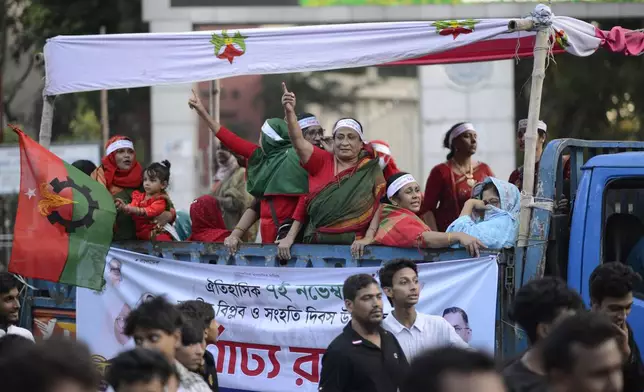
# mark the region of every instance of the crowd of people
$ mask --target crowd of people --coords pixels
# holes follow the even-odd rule
[[[295,243],[351,245],[352,257],[361,258],[367,245],[376,244],[398,247],[464,247],[475,257],[484,248],[496,249],[513,246],[517,238],[523,168],[516,169],[507,182],[497,178],[489,166],[474,159],[477,148],[477,134],[474,125],[466,122],[456,124],[445,134],[444,147],[449,151],[446,161],[431,169],[424,190],[415,178],[398,167],[386,141],[369,141],[361,123],[353,118],[341,118],[335,123],[330,137],[326,137],[320,122],[312,113],[296,113],[296,96],[283,85],[282,101],[285,117],[267,119],[261,129],[258,145],[243,139],[212,118],[196,94],[188,102],[220,142],[216,155],[217,168],[210,193],[197,198],[190,206],[190,213],[177,212],[166,190],[170,181],[170,161],[156,162],[144,169],[137,161],[132,140],[122,136],[114,136],[106,144],[105,155],[97,169],[87,161],[74,164],[106,187],[114,197],[118,211],[113,240],[134,240],[223,242],[233,254],[243,242],[277,243],[279,259],[291,259],[290,248]],[[539,121],[539,140],[537,144],[537,165],[546,139],[547,124]],[[521,147],[527,122],[523,119],[519,124],[517,136]]]
[[[528,339],[529,346],[523,353],[503,363],[494,360],[489,354],[472,348],[445,318],[421,313],[416,310],[420,294],[417,265],[412,261],[400,259],[388,262],[379,270],[379,282],[370,274],[351,275],[344,281],[342,292],[345,307],[352,317],[340,334],[331,342],[322,358],[319,391],[335,392],[641,392],[644,388],[644,365],[631,328],[626,320],[633,304],[633,289],[643,279],[629,267],[619,262],[603,263],[590,276],[590,309],[586,309],[580,296],[559,278],[547,277],[530,281],[517,292],[507,316]],[[200,300],[190,300],[174,305],[160,295],[141,302],[125,319],[124,334],[134,340],[136,348],[122,352],[110,360],[106,367],[97,366],[84,343],[57,339],[35,342],[30,331],[17,327],[20,308],[19,295],[21,284],[10,273],[0,273],[0,378],[3,392],[94,392],[101,390],[116,392],[196,392],[219,391],[215,359],[206,346],[216,344],[219,328],[212,305]],[[383,313],[383,294],[394,308],[386,318]]]

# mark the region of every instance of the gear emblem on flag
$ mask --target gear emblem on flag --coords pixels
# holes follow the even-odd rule
[[[215,56],[220,59],[227,59],[232,64],[235,57],[239,57],[246,53],[246,48],[245,39],[249,37],[244,37],[238,30],[232,37],[228,35],[227,30],[222,30],[221,35],[213,34],[210,42],[215,46]]]
[[[442,36],[452,35],[454,40],[461,34],[469,34],[475,31],[475,26],[481,21],[472,19],[468,19],[466,20],[446,20],[433,22],[431,25],[436,28],[436,33]]]
[[[73,181],[69,176],[65,182],[55,177],[49,184],[43,184],[40,190],[47,189],[48,185],[52,188],[53,192],[60,198],[59,194],[66,188],[72,188],[77,190],[87,201],[87,212],[81,219],[73,220],[64,219],[57,210],[50,211],[47,217],[51,224],[55,224],[57,223],[64,227],[67,233],[73,233],[77,229],[83,227],[89,228],[94,222],[93,214],[99,207],[98,202],[93,199],[91,195],[91,189],[86,186],[80,186]],[[68,201],[61,204],[70,204],[75,202]],[[39,208],[41,208],[41,214],[44,212],[39,202]]]

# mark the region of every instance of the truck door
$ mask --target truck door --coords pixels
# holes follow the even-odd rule
[[[581,280],[579,284],[583,298],[589,305],[589,277],[593,270],[602,262],[619,261],[629,265],[644,278],[644,170],[640,168],[600,168],[593,169],[589,197],[593,202],[588,204],[581,264]],[[635,334],[635,340],[640,348],[644,348],[644,283],[634,288],[634,304],[628,320]]]

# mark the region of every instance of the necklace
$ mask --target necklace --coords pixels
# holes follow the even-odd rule
[[[453,166],[457,169],[459,173],[467,178],[466,182],[469,187],[472,188],[476,185],[476,181],[473,177],[473,169],[471,163],[471,161],[468,170],[463,170],[463,167],[457,164],[455,160],[452,157],[452,162]]]

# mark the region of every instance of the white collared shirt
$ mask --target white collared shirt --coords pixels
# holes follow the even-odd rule
[[[411,328],[405,328],[394,316],[393,312],[382,321],[382,327],[392,333],[398,341],[409,362],[423,352],[429,349],[447,346],[465,348],[469,347],[456,332],[452,326],[443,318],[439,316],[428,315],[418,312],[414,323]]]

